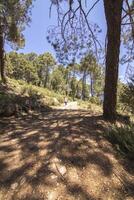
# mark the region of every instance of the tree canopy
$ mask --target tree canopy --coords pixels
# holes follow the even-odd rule
[[[30,21],[30,14],[32,2],[32,0],[23,0],[25,1],[17,0],[10,0],[4,1],[6,0],[1,0],[0,3],[0,59],[1,61],[0,66],[1,72],[1,76],[4,82],[5,82],[4,63],[4,46],[5,42],[7,42],[15,47],[20,47],[24,46],[25,40],[23,33],[25,27]]]

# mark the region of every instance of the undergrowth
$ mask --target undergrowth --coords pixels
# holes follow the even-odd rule
[[[134,160],[134,124],[132,123],[129,125],[123,125],[119,127],[120,126],[115,125],[111,126],[111,127],[108,132],[107,130],[104,134],[104,136],[111,142],[118,152],[122,154],[122,155]]]

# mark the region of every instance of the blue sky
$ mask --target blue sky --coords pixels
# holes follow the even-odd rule
[[[49,45],[46,39],[46,34],[47,30],[50,25],[56,25],[57,23],[57,17],[55,8],[52,9],[51,19],[50,17],[49,19],[49,14],[50,0],[37,0],[34,2],[34,6],[32,10],[32,15],[31,17],[32,21],[30,24],[30,26],[25,29],[24,33],[26,41],[26,44],[24,48],[18,51],[24,53],[35,52],[38,54],[40,54],[46,52],[51,52],[54,56],[55,54],[55,53],[50,44]],[[103,6],[103,1],[101,0],[97,5],[94,10],[93,9],[89,16],[89,20],[98,24],[102,30],[102,32],[99,38],[102,42],[104,44],[106,32],[106,25]],[[123,78],[124,76],[126,67],[125,66],[121,66],[120,69],[120,77]],[[10,50],[9,46],[6,46],[6,51],[10,51]],[[90,2],[92,6],[92,4],[94,1],[95,0],[91,0]]]

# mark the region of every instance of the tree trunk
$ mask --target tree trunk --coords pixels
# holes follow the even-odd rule
[[[0,26],[0,72],[1,78],[3,83],[6,83],[5,68],[4,53],[4,43],[3,38],[2,29]]]
[[[91,73],[90,78],[90,89],[91,97],[95,96],[94,95],[93,88],[93,77]]]
[[[104,95],[103,114],[104,118],[107,120],[113,121],[116,120],[116,111],[117,91],[118,74],[119,62],[120,47],[121,27],[121,18],[122,12],[123,0],[104,0],[104,4],[106,20],[107,24],[107,33],[108,41],[107,45],[106,62],[105,81]]]
[[[45,89],[48,85],[49,79],[49,69],[47,65],[46,70],[44,83],[44,84]]]
[[[82,79],[82,100],[85,100],[85,94],[86,80],[86,71],[84,71]]]

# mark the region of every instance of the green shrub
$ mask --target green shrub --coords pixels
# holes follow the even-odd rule
[[[119,127],[117,125],[113,125],[110,129],[110,130],[104,133],[104,135],[116,148],[121,154],[125,155],[130,158],[133,159],[134,159],[134,124],[129,124],[131,125],[126,125]]]
[[[90,97],[89,101],[94,104],[100,105],[100,99],[97,97]]]
[[[39,101],[43,103],[45,105],[54,106],[58,105],[57,106],[64,102],[64,95],[59,94],[61,93],[56,93],[52,90],[46,88],[40,87],[30,84],[26,83],[25,81],[19,80],[10,79],[8,78],[9,91],[10,89],[14,94],[23,96],[24,97],[30,97],[28,98],[33,99],[33,104],[36,99],[39,104]]]
[[[120,96],[120,101],[124,107],[124,111],[125,110],[128,112],[132,112],[130,113],[134,114],[134,76],[133,74],[129,81],[127,85],[124,86],[122,92]]]

